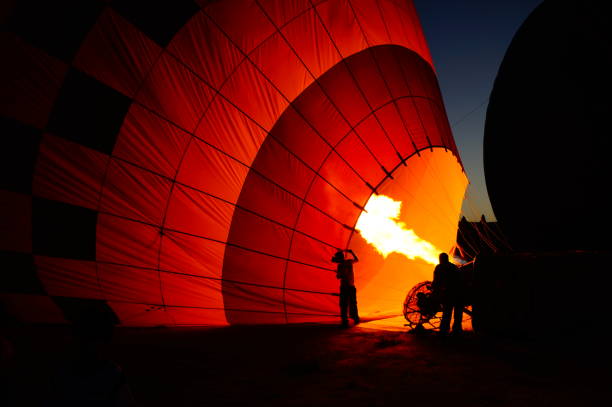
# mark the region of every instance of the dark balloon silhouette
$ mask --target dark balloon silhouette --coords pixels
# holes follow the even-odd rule
[[[612,223],[612,196],[606,189],[612,175],[612,161],[608,156],[612,146],[610,118],[612,114],[612,62],[609,45],[612,40],[612,15],[609,2],[590,0],[580,1],[557,0],[543,2],[526,20],[516,34],[501,64],[490,98],[486,119],[484,143],[484,167],[488,192],[499,225],[513,247],[518,250],[608,250]]]

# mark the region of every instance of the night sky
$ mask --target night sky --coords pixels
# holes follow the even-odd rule
[[[520,25],[541,0],[414,0],[433,58],[451,126],[465,167],[471,184],[467,192],[463,212],[469,220],[476,220],[484,213],[489,221],[495,218],[489,203],[483,171],[482,152],[484,126],[488,99],[500,64],[507,48]]]

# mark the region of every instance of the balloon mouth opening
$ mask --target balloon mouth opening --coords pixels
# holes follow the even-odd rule
[[[371,195],[358,216],[349,246],[359,257],[360,261],[355,267],[355,279],[358,295],[360,315],[366,318],[379,318],[392,315],[401,315],[403,302],[410,289],[417,284],[432,279],[434,266],[438,264],[440,252],[452,253],[457,243],[457,233],[465,190],[468,181],[460,163],[451,151],[441,148],[425,149],[406,160],[406,166],[398,167],[393,173],[393,178],[382,184],[376,194]]]

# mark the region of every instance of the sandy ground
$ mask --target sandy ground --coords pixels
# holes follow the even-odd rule
[[[265,326],[217,328],[145,329],[118,329],[111,350],[112,357],[124,370],[135,398],[140,406],[447,406],[611,406],[612,402],[610,359],[605,344],[579,345],[558,341],[535,343],[485,339],[471,332],[459,339],[405,333],[401,318],[344,329],[333,326]],[[23,327],[11,333],[16,349],[14,364],[4,368],[3,381],[17,394],[20,405],[34,405],[42,399],[43,390],[50,371],[65,358],[70,349],[69,329],[62,327]]]

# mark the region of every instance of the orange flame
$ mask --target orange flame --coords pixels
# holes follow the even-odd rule
[[[416,235],[412,229],[408,229],[405,223],[399,221],[402,202],[383,195],[372,195],[365,207],[356,224],[356,228],[364,239],[386,258],[390,253],[395,252],[403,255],[410,259],[420,258],[431,264],[437,264],[440,251],[432,244]]]

